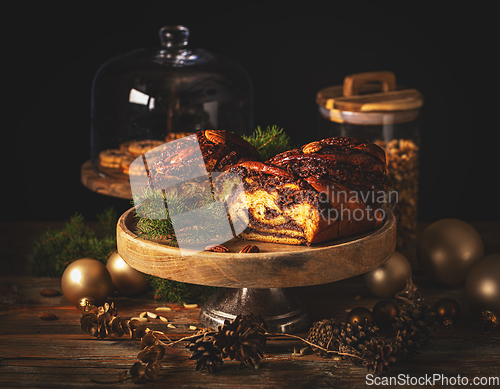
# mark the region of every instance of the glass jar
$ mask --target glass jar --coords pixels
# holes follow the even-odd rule
[[[394,72],[368,72],[355,74],[345,77],[343,85],[328,87],[317,92],[316,101],[319,107],[318,118],[318,138],[345,136],[358,137],[377,144],[386,151],[387,171],[390,184],[386,196],[386,206],[395,213],[397,221],[397,248],[407,247],[415,243],[417,235],[420,130],[419,121],[420,111],[423,104],[423,96],[416,90],[397,86]]]
[[[250,78],[244,69],[234,61],[202,49],[188,47],[189,30],[183,26],[165,26],[159,32],[162,47],[135,50],[115,57],[103,64],[94,77],[91,99],[91,164],[101,177],[105,176],[114,180],[124,180],[128,185],[127,166],[120,168],[119,159],[133,147],[133,155],[162,143],[180,138],[202,129],[225,129],[241,135],[253,132],[253,92]],[[83,183],[92,189],[94,179],[82,179]],[[102,179],[99,185],[102,189]]]

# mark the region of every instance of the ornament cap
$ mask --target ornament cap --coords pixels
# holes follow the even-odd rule
[[[93,299],[86,297],[84,297],[78,301],[78,307],[83,311],[85,311],[90,307],[95,305],[95,303]]]
[[[448,331],[452,331],[454,328],[454,324],[452,319],[445,319],[443,322],[443,324],[446,330]]]
[[[499,327],[500,323],[500,318],[492,312],[490,311],[483,311],[481,314],[481,330],[485,333],[489,333],[494,330],[495,330]]]

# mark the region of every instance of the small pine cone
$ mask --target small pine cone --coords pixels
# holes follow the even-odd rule
[[[120,318],[121,317],[115,317],[111,322],[111,330],[113,334],[117,337],[121,337],[125,335],[131,336],[130,335],[130,329],[128,325],[128,320]]]
[[[107,313],[111,316],[116,316],[117,314],[117,310],[114,304],[114,302],[109,303],[105,303],[104,305],[97,308],[98,310],[98,315],[103,315],[101,314]]]
[[[157,362],[151,362],[145,365],[140,362],[135,362],[129,371],[131,376],[131,382],[138,384],[145,383],[149,380],[156,380],[161,370],[161,365]]]
[[[376,333],[378,327],[372,323],[367,322],[363,325],[345,323],[341,329],[339,336],[339,351],[343,353],[361,356],[362,352],[364,343],[370,340]]]
[[[83,331],[87,332],[91,335],[102,339],[111,334],[117,334],[121,333],[118,327],[118,323],[115,323],[117,311],[113,303],[110,304],[106,303],[102,306],[86,305],[82,308],[83,314],[80,320],[81,328]],[[116,335],[121,336],[123,335]]]
[[[219,331],[215,335],[216,339],[215,344],[221,351],[222,357],[228,357],[232,360],[240,361],[242,367],[251,366],[258,369],[260,359],[263,358],[263,351],[265,347],[267,339],[264,321],[259,317],[252,315],[238,315],[232,322],[226,320],[223,326],[219,327]]]
[[[395,344],[398,348],[399,358],[401,361],[410,360],[417,354],[419,349],[432,337],[432,330],[436,330],[436,324],[435,313],[429,305],[423,302],[405,304],[400,311],[400,315],[397,317],[393,327],[396,332]]]
[[[142,324],[139,320],[133,319],[129,321],[128,322],[128,326],[130,330],[131,336],[132,339],[136,339],[138,340],[143,338],[146,334],[147,330],[147,326]]]
[[[206,369],[210,373],[218,372],[218,365],[222,365],[223,361],[220,349],[215,346],[216,340],[214,333],[206,333],[193,339],[187,346],[193,353],[189,359],[196,360],[196,370],[201,371]]]
[[[163,345],[155,344],[154,345],[148,346],[141,350],[138,355],[138,359],[145,363],[154,363],[159,361],[164,358],[165,352],[165,348]]]
[[[396,362],[396,350],[390,341],[385,341],[381,339],[372,339],[364,344],[362,354],[363,362],[367,369],[372,372],[377,376],[390,372],[391,368]]]
[[[341,329],[341,324],[336,322],[332,319],[324,319],[314,323],[309,330],[306,339],[307,341],[316,345],[324,349],[331,351],[338,351],[339,341],[339,336]],[[319,356],[324,356],[329,354],[322,349],[313,347],[313,350],[315,350]]]
[[[95,329],[98,325],[97,315],[94,313],[85,313],[80,319],[81,328],[84,332],[88,332],[90,333],[95,326]]]

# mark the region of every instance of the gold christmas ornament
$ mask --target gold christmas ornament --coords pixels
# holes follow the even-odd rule
[[[363,327],[369,324],[373,323],[373,318],[372,311],[365,307],[355,307],[349,312],[347,316],[346,321],[348,323],[352,326],[358,325]]]
[[[75,306],[79,306],[82,299],[90,300],[99,305],[104,303],[113,290],[111,276],[105,265],[95,259],[87,258],[83,258],[75,261],[68,265],[63,274],[61,280],[61,287],[64,295],[69,302]]]
[[[417,244],[417,258],[420,268],[428,277],[442,285],[449,286],[454,286],[463,285],[467,274],[472,268],[484,255],[484,246],[481,237],[471,225],[463,221],[456,219],[442,219],[432,224],[426,228],[419,238]]]
[[[500,253],[487,255],[477,263],[470,271],[467,275],[465,283],[465,292],[467,301],[471,308],[477,312],[486,311],[490,311],[495,315],[500,316]]]
[[[377,302],[372,309],[372,313],[374,322],[380,327],[385,327],[391,325],[396,322],[396,317],[399,316],[400,310],[397,304],[391,300],[385,299]]]
[[[150,286],[146,275],[130,267],[123,259],[116,250],[108,259],[106,266],[111,276],[114,288],[119,292],[125,295],[136,295],[145,291]]]
[[[383,264],[377,268],[363,275],[363,280],[370,291],[377,297],[385,299],[394,298],[396,293],[402,291],[406,286],[407,279],[412,277],[411,265],[404,255],[398,252],[394,252],[394,254]]]
[[[444,327],[449,331],[453,330],[455,322],[460,318],[461,313],[461,309],[458,303],[454,300],[450,298],[443,298],[437,302],[434,306],[435,311],[437,320],[443,323]]]

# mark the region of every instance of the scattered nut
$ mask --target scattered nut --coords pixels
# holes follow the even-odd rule
[[[418,230],[417,221],[418,185],[418,177],[419,173],[418,162],[418,154],[419,150],[417,145],[412,139],[394,139],[388,142],[380,140],[373,142],[385,150],[386,156],[386,170],[390,185],[387,191],[387,202],[386,206],[393,211],[397,221],[397,247],[401,247],[409,245],[416,239]]]
[[[161,321],[168,322],[168,319],[162,316],[159,316],[159,318]]]
[[[169,323],[168,322],[167,327],[170,328],[175,329],[176,328],[173,324]]]
[[[40,290],[40,295],[44,297],[53,297],[60,296],[61,294],[61,292],[55,289],[47,288]]]
[[[198,328],[196,326],[190,325],[189,328],[189,330],[195,330]]]
[[[186,309],[198,308],[198,304],[187,304],[185,303],[183,304]]]
[[[247,244],[249,245],[244,246],[240,251],[240,253],[256,253],[260,252],[260,249],[255,245]]]
[[[147,317],[133,317],[129,320],[136,320],[140,322],[146,322],[148,321]]]
[[[215,245],[210,245],[205,247],[205,251],[218,252],[230,252],[230,250],[225,246],[221,245],[217,245],[213,244]]]
[[[150,318],[154,319],[158,318],[158,315],[154,313],[150,312],[147,312],[147,316]]]
[[[171,311],[173,310],[169,307],[158,307],[157,306],[156,311],[163,312]]]
[[[147,312],[143,312],[138,316],[141,318],[145,318],[147,316]]]
[[[56,315],[50,312],[43,312],[39,314],[39,318],[42,320],[49,321],[57,320],[58,318]]]

